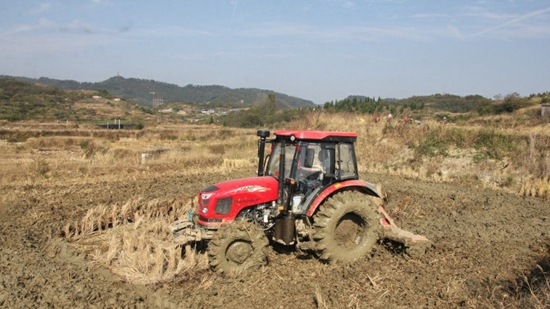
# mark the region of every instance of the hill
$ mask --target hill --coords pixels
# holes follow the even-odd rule
[[[38,121],[69,121],[95,123],[102,123],[122,118],[127,122],[137,124],[152,117],[149,109],[140,107],[133,103],[115,98],[103,90],[99,92],[84,90],[77,91],[60,89],[55,87],[34,84],[24,81],[6,78],[0,78],[0,120],[17,121],[25,120]]]
[[[123,99],[110,93],[106,89],[94,90],[65,90],[52,86],[11,78],[0,78],[0,121],[62,122],[64,123],[104,125],[118,120],[123,122],[125,127],[140,127],[161,121],[168,123],[220,123],[231,126],[251,127],[294,119],[311,108],[289,108],[283,109],[276,107],[276,103],[280,101],[273,93],[268,93],[265,99],[251,106],[245,106],[241,103],[242,108],[225,107],[221,104],[210,103],[196,104],[179,102],[167,103],[152,109]],[[203,86],[219,90],[220,86]],[[204,95],[204,91],[196,91],[197,96]],[[246,89],[242,91],[246,94],[250,94]],[[258,94],[258,101],[263,95]]]
[[[243,88],[233,89],[218,85],[200,86],[191,84],[183,87],[173,84],[151,80],[132,78],[125,78],[121,76],[115,76],[101,82],[79,82],[72,80],[60,80],[43,77],[37,79],[21,77],[0,76],[0,78],[12,78],[59,88],[65,90],[105,90],[113,95],[143,106],[151,106],[153,98],[158,102],[168,103],[173,102],[181,102],[214,107],[239,108],[251,106],[265,101],[269,94],[275,94],[278,108],[285,109],[303,107],[316,107],[313,102],[273,91],[253,88]]]
[[[250,88],[235,89],[219,86],[198,86],[190,85],[183,87],[159,82],[125,78],[118,76],[101,83],[82,83],[41,78],[35,81],[24,78],[8,78],[0,76],[0,120],[15,121],[25,120],[38,121],[74,121],[80,123],[104,124],[118,118],[127,124],[136,124],[140,126],[160,122],[216,123],[236,127],[258,127],[284,123],[298,119],[315,110],[323,110],[329,113],[338,113],[345,112],[365,115],[370,114],[376,117],[391,114],[395,117],[422,120],[430,118],[442,119],[446,116],[450,121],[465,120],[480,115],[492,115],[512,113],[516,110],[549,102],[550,96],[547,92],[522,98],[516,92],[498,100],[488,99],[478,95],[460,96],[448,94],[437,94],[426,96],[418,96],[402,99],[385,99],[357,95],[348,97],[340,101],[328,102],[318,108],[300,107],[300,100],[283,94]],[[136,97],[145,87],[136,87],[136,82],[148,86],[144,89],[156,89],[155,96],[159,97],[159,93],[172,93],[174,97],[185,96],[189,100],[171,102],[167,99],[165,103],[152,109],[135,103],[117,94],[125,93],[130,97]],[[79,90],[63,90],[68,88],[83,88]]]

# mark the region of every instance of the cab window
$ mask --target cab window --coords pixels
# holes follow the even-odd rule
[[[339,171],[339,178],[342,179],[357,178],[357,173],[354,155],[354,149],[352,144],[343,143],[338,145],[337,150],[338,148],[338,160],[337,167]]]
[[[277,143],[272,145],[272,150],[270,155],[269,164],[267,170],[267,175],[272,176],[278,177],[279,173],[280,159],[281,148],[281,144]],[[285,169],[284,178],[289,178],[292,166],[292,163],[294,159],[294,154],[296,149],[295,145],[290,144],[285,146]]]

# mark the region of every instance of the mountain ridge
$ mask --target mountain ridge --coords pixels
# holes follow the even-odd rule
[[[0,78],[10,78],[51,86],[65,90],[105,90],[111,94],[144,106],[152,106],[153,101],[160,103],[172,103],[177,102],[216,107],[226,107],[230,108],[251,106],[265,101],[269,94],[275,94],[277,106],[282,109],[318,106],[310,100],[306,100],[270,90],[254,88],[231,88],[219,85],[197,85],[189,84],[184,86],[151,80],[132,78],[127,78],[117,75],[100,82],[80,82],[72,80],[59,80],[46,77],[34,78],[0,75]]]

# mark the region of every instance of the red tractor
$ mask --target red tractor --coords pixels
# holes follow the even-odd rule
[[[358,134],[351,132],[300,131],[276,131],[269,141],[270,131],[258,130],[258,155],[259,159],[257,177],[230,180],[207,187],[200,191],[196,213],[190,212],[189,218],[171,223],[170,228],[177,243],[183,245],[206,245],[211,268],[220,272],[236,272],[258,267],[267,263],[266,248],[270,241],[298,250],[315,254],[321,261],[349,263],[368,256],[379,239],[386,238],[402,243],[406,249],[414,245],[428,243],[427,238],[399,229],[382,207],[383,200],[378,187],[359,178],[354,144]],[[266,143],[271,145],[268,155],[264,157]]]

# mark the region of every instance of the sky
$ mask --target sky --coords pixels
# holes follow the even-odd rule
[[[83,82],[100,82],[118,74],[126,78],[149,79],[179,85],[220,85],[232,88],[256,88],[276,91],[320,104],[354,95],[387,98],[402,98],[440,93],[464,96],[478,94],[488,98],[515,93],[525,96],[550,90],[550,0],[311,0],[307,1],[293,0],[195,0],[162,1],[120,0],[62,0],[40,1],[1,0],[0,5],[0,75],[22,76],[34,78],[45,77]]]

